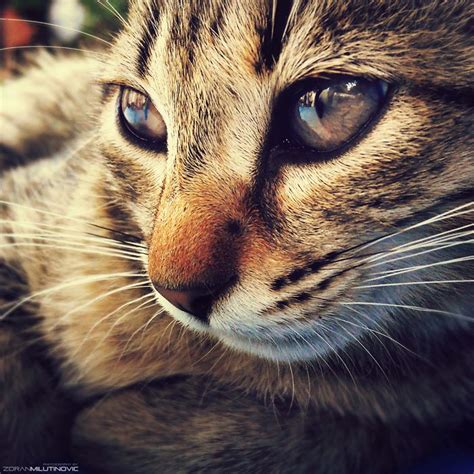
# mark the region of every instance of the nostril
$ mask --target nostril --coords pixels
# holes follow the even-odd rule
[[[155,289],[167,300],[172,304],[178,308],[186,312],[190,312],[191,305],[192,301],[192,292],[188,291],[173,290],[155,285]]]
[[[196,317],[198,319],[207,324],[209,323],[209,316],[212,305],[215,300],[214,294],[208,294],[206,295],[198,296],[192,301],[191,306],[189,313]]]
[[[156,290],[167,300],[176,307],[192,315],[203,322],[209,324],[209,314],[213,304],[218,297],[236,281],[235,277],[222,284],[206,285],[190,287],[183,289],[171,289],[154,284]]]

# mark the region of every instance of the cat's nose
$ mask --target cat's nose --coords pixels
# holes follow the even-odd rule
[[[209,314],[214,302],[223,292],[229,285],[230,281],[221,284],[209,286],[210,285],[204,285],[200,287],[194,287],[179,289],[170,289],[158,285],[154,285],[156,290],[167,300],[176,307],[184,311],[207,324],[209,321]]]

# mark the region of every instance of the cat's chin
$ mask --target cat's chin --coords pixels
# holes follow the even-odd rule
[[[160,304],[174,319],[178,320],[181,324],[189,329],[202,333],[207,333],[217,338],[225,345],[231,349],[267,360],[286,363],[308,361],[320,358],[326,356],[332,351],[327,344],[321,344],[321,341],[312,341],[306,338],[284,337],[276,334],[265,337],[261,335],[257,334],[253,336],[249,334],[243,335],[231,330],[226,331],[221,328],[217,329],[209,326],[201,322],[191,315],[183,311],[172,304],[157,292],[156,296]]]
[[[249,354],[267,360],[286,363],[299,362],[305,362],[325,357],[331,352],[327,346],[317,346],[315,341],[308,341],[305,343],[296,342],[289,339],[257,340],[250,338],[246,338],[233,334],[219,334],[219,338],[223,344],[237,351]]]

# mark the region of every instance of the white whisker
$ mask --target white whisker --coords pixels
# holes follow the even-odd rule
[[[151,302],[148,298],[147,300],[143,302],[137,306],[128,311],[123,315],[120,316],[110,327],[107,332],[96,345],[95,350],[88,356],[87,361],[91,357],[93,357],[94,352],[111,336],[113,329],[119,325],[124,319],[137,312],[141,310],[143,311],[146,309],[152,308],[158,304],[156,300]]]
[[[68,221],[75,222],[94,227],[99,229],[106,230],[119,233],[127,236],[136,239],[136,237],[119,231],[114,231],[114,229],[108,229],[97,224],[92,223],[87,221],[83,219],[72,217],[46,210],[37,208],[23,204],[13,202],[4,200],[0,200],[0,204],[12,207],[16,207],[27,210],[34,211],[41,214],[45,215],[49,215],[55,217]],[[126,242],[130,244],[134,244],[134,242]]]
[[[421,281],[415,281],[392,283],[388,283],[371,285],[367,285],[357,286],[353,288],[360,289],[366,289],[383,287],[400,286],[404,286],[427,285],[434,285],[453,284],[470,283],[474,283],[474,280],[466,279],[468,280],[443,280]],[[369,279],[365,281],[370,281]]]
[[[394,308],[407,309],[422,312],[432,313],[437,314],[444,315],[460,319],[465,321],[472,322],[474,321],[474,318],[460,314],[447,311],[410,305],[399,304],[395,304],[380,302],[339,302],[339,304],[346,306],[374,306]]]
[[[459,232],[462,228],[472,227],[473,223],[469,225],[438,234],[401,245],[387,250],[376,256],[367,258],[363,261],[370,263],[385,259],[385,258],[404,253],[421,248],[424,248],[450,242],[454,239],[461,238],[472,234],[472,231]]]
[[[474,225],[473,223],[457,227],[432,235],[402,244],[395,247],[390,250],[397,250],[412,246],[415,244],[422,243],[428,241],[428,242],[437,241],[438,238],[465,230],[466,229],[472,228]]]
[[[357,386],[356,380],[348,366],[346,362],[339,353],[337,349],[323,336],[322,331],[318,331],[313,327],[310,332],[320,339],[329,347],[330,353],[334,355],[341,363],[344,368],[347,372],[355,386]],[[322,324],[321,322],[315,321],[311,321],[311,324],[314,325],[324,328],[323,330],[328,330],[334,333],[335,331]],[[323,361],[337,379],[337,375],[332,368],[325,358],[322,358]],[[296,334],[300,335],[299,333]]]
[[[81,248],[70,246],[62,245],[58,245],[38,243],[20,243],[12,242],[14,243],[2,244],[1,243],[0,248],[20,247],[22,248],[26,247],[37,248],[50,248],[58,250],[66,250],[81,253],[98,255],[116,257],[120,257],[121,259],[133,261],[142,262],[142,258],[131,256],[125,255],[119,252],[114,252],[112,251],[106,252],[94,249],[93,247],[85,248]]]
[[[441,245],[437,244],[434,248],[429,248],[429,249],[395,258],[386,260],[382,260],[382,261],[375,264],[369,265],[365,268],[372,268],[387,264],[393,262],[397,261],[411,258],[422,255],[439,251],[445,249],[455,247],[461,245],[469,244],[474,243],[474,240],[463,240],[459,241],[451,242],[445,245]]]
[[[62,315],[59,321],[63,321],[67,319],[71,315],[99,301],[118,293],[132,289],[142,288],[149,285],[149,281],[141,281],[143,282],[138,282],[119,287],[101,294],[96,297],[89,300],[85,303],[74,308]]]
[[[370,328],[366,325],[361,326],[351,321],[346,320],[342,318],[332,316],[332,318],[339,319],[347,324],[352,325],[361,329],[366,330],[372,333],[387,339],[401,348],[415,356],[421,358],[420,356],[385,332]],[[379,324],[374,321],[368,316],[357,310],[351,307],[346,307],[351,311],[363,317],[373,324],[377,327],[381,328]],[[422,359],[426,361],[423,357]]]
[[[78,29],[73,28],[54,23],[47,22],[35,20],[31,20],[15,18],[10,18],[0,17],[0,21],[23,22],[31,24],[47,26],[51,27],[65,30],[75,32],[90,38],[94,39],[110,46],[112,46],[112,43],[104,39],[97,36]]]
[[[100,274],[84,278],[65,282],[57,285],[53,287],[42,290],[29,295],[23,298],[18,302],[14,304],[10,303],[6,305],[0,306],[0,308],[11,306],[7,311],[0,316],[0,321],[4,319],[14,312],[17,309],[28,302],[45,295],[78,285],[91,283],[100,281],[111,280],[118,278],[137,278],[146,277],[146,273],[138,274],[130,272],[122,272],[118,273]]]
[[[62,234],[58,233],[59,237],[54,236],[54,234],[36,234],[14,233],[0,233],[0,237],[8,237],[12,238],[16,241],[19,239],[28,240],[24,243],[29,243],[33,244],[37,241],[42,242],[51,242],[69,245],[75,245],[84,247],[89,249],[106,250],[122,255],[125,255],[138,257],[144,254],[142,252],[138,252],[136,248],[130,247],[124,244],[112,241],[107,242],[105,238],[102,240],[97,238],[87,237],[80,237],[69,234]],[[94,242],[96,245],[91,245],[87,242]],[[131,248],[134,250],[129,250]]]
[[[97,4],[98,3],[115,16],[120,22],[123,26],[127,26],[127,22],[126,20],[115,7],[111,4],[109,0],[105,0],[106,3],[104,3],[104,0],[97,0]]]
[[[342,321],[338,318],[331,318],[335,320],[336,320],[337,325],[347,334],[365,351],[374,362],[380,370],[388,383],[390,384],[390,380],[385,371],[378,361],[357,336],[350,332],[348,328],[345,327],[337,321]]]
[[[104,53],[99,53],[99,52],[87,49],[63,46],[51,45],[25,45],[23,46],[16,46],[6,47],[0,48],[0,52],[5,51],[25,50],[34,49],[41,49],[62,50],[79,52],[93,55],[97,56],[101,56],[105,57]]]
[[[152,321],[158,316],[164,313],[164,309],[160,308],[153,316],[136,330],[132,333],[124,347],[118,359],[120,361],[127,352],[129,346],[132,342],[136,335],[137,334],[149,325],[151,321]]]
[[[423,221],[400,230],[394,233],[385,236],[375,240],[357,249],[356,254],[366,249],[379,244],[384,241],[395,237],[405,233],[411,230],[437,222],[474,212],[474,209],[470,209],[466,210],[465,209],[473,206],[474,202],[467,203]]]
[[[419,265],[414,266],[395,270],[389,270],[382,272],[377,272],[372,274],[377,275],[382,275],[377,277],[366,280],[364,281],[375,281],[394,276],[410,273],[429,268],[440,266],[444,266],[453,264],[457,263],[461,263],[474,260],[474,256],[468,256],[464,257],[461,257],[434,263]]]
[[[292,390],[291,399],[289,409],[290,411],[293,406],[294,401],[295,397],[295,391],[296,393],[295,386],[295,379],[291,363],[289,363],[288,366],[291,376],[291,384]]]
[[[96,350],[104,341],[108,339],[114,328],[124,319],[140,310],[143,310],[149,307],[156,305],[155,295],[152,293],[148,293],[131,301],[127,302],[106,315],[99,320],[89,329],[88,333],[84,336],[83,341],[73,354],[73,358],[77,354],[82,346],[97,327],[108,319],[126,307],[133,304],[134,305],[142,301],[139,305],[135,306],[119,317],[110,327],[107,332],[96,345]],[[155,300],[154,304],[150,305],[151,300]],[[95,351],[92,351],[89,357],[93,355]]]

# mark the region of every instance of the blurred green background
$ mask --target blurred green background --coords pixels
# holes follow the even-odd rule
[[[6,0],[1,3],[0,9],[3,20],[0,22],[2,47],[20,45],[27,40],[28,44],[63,44],[78,43],[85,40],[84,35],[75,34],[67,28],[77,29],[106,38],[110,37],[120,26],[118,15],[126,16],[128,0]],[[56,29],[44,26],[30,24],[31,28],[24,28],[17,19],[31,20],[54,23],[65,27]]]

